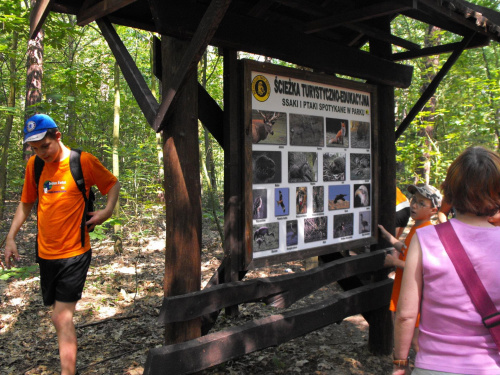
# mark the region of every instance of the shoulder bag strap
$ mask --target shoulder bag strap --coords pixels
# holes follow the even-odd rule
[[[483,323],[490,332],[497,346],[500,351],[500,315],[479,277],[455,232],[450,222],[446,222],[435,226],[436,231],[463,284],[476,308],[482,317]]]

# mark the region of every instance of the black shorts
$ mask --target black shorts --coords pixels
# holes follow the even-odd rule
[[[85,253],[75,257],[60,259],[48,260],[39,258],[40,273],[41,285],[43,300],[45,306],[53,305],[57,301],[70,303],[78,301],[81,297],[87,274],[91,260],[92,251],[90,250]]]
[[[395,220],[395,224],[396,228],[401,227],[406,227],[409,221],[410,215],[410,207],[406,207],[398,211],[396,211]]]

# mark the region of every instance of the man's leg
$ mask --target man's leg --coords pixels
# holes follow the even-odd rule
[[[56,301],[55,302],[52,314],[52,321],[55,327],[57,333],[61,367],[61,375],[74,375],[76,371],[77,340],[76,333],[73,321],[73,317],[76,305],[76,301],[68,303],[64,302]]]

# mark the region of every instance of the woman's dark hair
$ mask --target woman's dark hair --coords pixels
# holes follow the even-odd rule
[[[459,156],[449,167],[446,178],[441,187],[446,202],[450,204],[460,213],[472,213],[478,216],[493,216],[500,208],[500,156],[496,153],[481,147],[470,147],[463,152]]]

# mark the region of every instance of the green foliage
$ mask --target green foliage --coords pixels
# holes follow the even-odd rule
[[[20,267],[18,268],[14,267],[10,269],[6,270],[0,270],[0,280],[4,280],[5,281],[10,279],[11,278],[24,280],[25,279],[31,277],[36,273],[38,272],[38,266],[36,265],[30,265],[32,266],[24,267]]]

